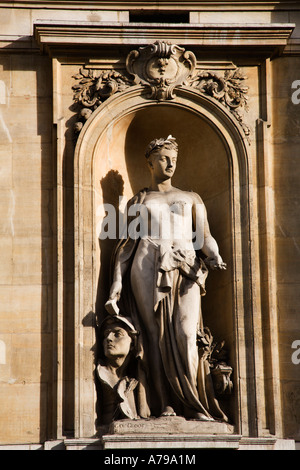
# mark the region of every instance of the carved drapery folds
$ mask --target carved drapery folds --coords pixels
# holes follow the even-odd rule
[[[78,134],[93,111],[112,95],[122,92],[131,86],[140,85],[150,90],[146,98],[161,101],[174,99],[176,95],[176,88],[183,86],[189,86],[197,89],[200,93],[211,97],[217,100],[233,114],[243,129],[246,136],[250,135],[250,130],[244,122],[240,109],[248,111],[247,100],[248,87],[244,85],[246,78],[239,68],[218,73],[214,71],[201,71],[196,70],[197,61],[195,55],[190,51],[165,41],[158,41],[149,45],[130,52],[126,59],[126,69],[122,73],[115,70],[103,70],[92,68],[81,68],[78,74],[73,76],[78,82],[73,85],[74,95],[74,101],[80,104],[79,119],[75,125],[75,132]]]

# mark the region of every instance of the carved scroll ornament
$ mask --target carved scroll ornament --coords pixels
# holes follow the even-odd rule
[[[75,125],[75,132],[78,134],[91,113],[108,98],[113,95],[122,92],[133,85],[141,85],[149,90],[147,98],[161,101],[175,99],[176,88],[184,85],[194,87],[202,94],[210,96],[218,101],[231,112],[240,124],[246,136],[250,135],[250,130],[243,120],[243,116],[239,111],[243,109],[248,112],[247,99],[248,87],[244,85],[246,78],[238,68],[219,73],[208,71],[196,71],[196,58],[194,54],[174,44],[162,41],[156,41],[155,43],[132,51],[128,54],[126,61],[126,70],[122,73],[115,70],[101,70],[93,68],[81,68],[78,74],[73,76],[78,82],[73,86],[74,94],[73,98],[80,106],[79,119]]]

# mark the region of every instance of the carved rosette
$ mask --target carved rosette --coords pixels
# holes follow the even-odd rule
[[[75,133],[78,134],[93,111],[112,95],[123,92],[129,87],[136,85],[141,85],[149,90],[148,98],[160,101],[175,99],[176,88],[185,85],[197,89],[200,93],[211,97],[216,100],[232,113],[241,126],[247,138],[250,133],[250,129],[244,122],[242,110],[248,111],[247,99],[248,87],[244,85],[246,78],[238,67],[219,74],[211,71],[196,71],[196,58],[194,54],[174,44],[162,41],[156,41],[155,43],[132,51],[128,54],[126,61],[126,69],[122,73],[115,70],[101,70],[93,68],[81,68],[78,74],[73,76],[78,82],[73,86],[74,94],[74,101],[80,105],[80,110],[78,114],[78,120],[75,125]]]

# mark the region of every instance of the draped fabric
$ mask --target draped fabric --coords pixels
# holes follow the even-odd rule
[[[192,275],[194,282],[202,278],[201,284],[203,289],[205,278],[207,274],[199,268],[190,270],[188,268],[192,266],[194,268],[195,263],[189,265],[182,252],[181,259],[178,260],[177,254],[169,252],[159,259],[162,261],[157,265],[158,279],[155,302],[156,318],[159,326],[160,342],[160,349],[165,372],[171,386],[176,395],[184,405],[185,405],[210,417],[208,410],[200,403],[197,387],[197,377],[198,355],[196,340],[196,328],[194,334],[194,346],[192,351],[185,350],[187,358],[182,356],[178,347],[179,340],[176,328],[177,321],[180,321],[181,313],[180,291],[184,290],[185,277],[182,272],[187,273]],[[197,324],[199,329],[200,316],[200,312],[191,312],[191,316],[197,314],[198,320]],[[160,286],[167,286],[167,291],[162,294]],[[198,270],[199,278],[195,279]],[[192,259],[189,252],[189,261]]]
[[[176,395],[184,405],[201,413],[209,417],[213,417],[217,419],[227,420],[226,416],[221,409],[215,396],[210,371],[210,367],[207,359],[199,356],[196,344],[196,336],[197,332],[195,329],[195,348],[191,348],[191,351],[186,351],[186,357],[181,356],[178,346],[179,341],[178,334],[176,330],[177,317],[181,318],[181,312],[180,291],[184,290],[184,285],[187,278],[193,279],[199,286],[203,296],[205,292],[204,285],[207,274],[205,266],[199,265],[197,258],[194,263],[190,264],[192,258],[190,252],[188,255],[189,262],[183,259],[177,264],[178,259],[176,253],[172,261],[171,253],[168,253],[168,259],[171,263],[165,264],[165,257],[162,258],[162,262],[158,268],[158,274],[159,284],[165,286],[167,280],[168,292],[156,303],[157,315],[156,317],[158,322],[160,334],[160,347],[164,368],[169,382]],[[200,310],[198,320],[198,330],[203,328],[201,311]],[[189,270],[185,269],[192,266],[195,269],[195,265],[199,266],[197,270],[193,269]],[[165,267],[169,270],[164,271]]]
[[[138,382],[136,379],[126,376],[122,377],[116,384],[114,378],[109,370],[106,366],[99,363],[97,367],[97,371],[98,377],[102,385],[102,392],[105,396],[105,408],[103,411],[103,415],[102,419],[103,423],[110,423],[113,419],[122,418],[138,419],[135,402],[135,392]]]

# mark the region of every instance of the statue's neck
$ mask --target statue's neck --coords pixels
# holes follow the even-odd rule
[[[149,190],[163,192],[167,192],[171,190],[172,188],[171,179],[168,179],[163,181],[159,181],[152,179],[151,186],[150,184]]]
[[[120,376],[125,368],[126,368],[127,363],[126,358],[122,357],[124,356],[118,357],[119,356],[112,358],[109,359],[109,363],[107,366],[107,368],[111,370],[111,372],[115,374],[116,375]]]

